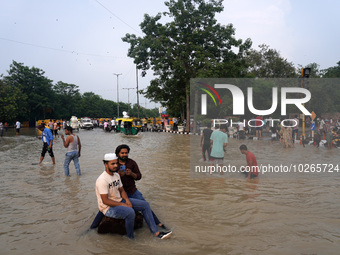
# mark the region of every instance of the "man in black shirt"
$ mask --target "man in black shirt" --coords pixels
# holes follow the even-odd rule
[[[211,123],[208,123],[207,128],[203,130],[203,132],[201,138],[201,142],[202,152],[203,160],[206,161],[206,157],[205,154],[207,151],[208,155],[208,160],[210,160],[211,146],[210,141],[210,137],[213,131],[211,129]]]

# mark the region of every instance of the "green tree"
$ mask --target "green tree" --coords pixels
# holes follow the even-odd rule
[[[339,99],[340,95],[340,86],[338,86],[340,79],[311,79],[309,83],[309,89],[312,95],[312,99],[306,104],[306,108],[311,110],[315,112],[319,116],[325,113],[340,112],[340,103]]]
[[[338,63],[337,61],[337,66],[327,68],[327,69],[322,70],[324,73],[323,77],[326,78],[340,78],[340,60]]]
[[[145,13],[144,20],[140,26],[145,35],[141,37],[128,33],[122,40],[131,44],[127,55],[133,58],[138,68],[143,70],[142,75],[145,75],[147,70],[152,69],[156,77],[149,85],[144,93],[146,97],[159,102],[166,106],[169,112],[180,114],[185,113],[188,120],[190,111],[189,105],[190,79],[197,77],[231,77],[242,76],[244,69],[243,54],[252,46],[249,38],[243,43],[241,39],[234,39],[235,30],[232,24],[226,26],[216,23],[215,14],[223,11],[222,0],[169,0],[164,3],[168,8],[169,12],[160,13],[153,17]],[[173,20],[162,25],[160,20],[163,16],[168,17]]]
[[[0,111],[1,121],[5,121],[11,123],[15,122],[16,118],[22,121],[26,120],[20,118],[19,113],[25,111],[22,102],[26,102],[26,97],[19,88],[10,86],[3,80],[0,80]]]
[[[103,99],[98,95],[97,95],[92,92],[85,92],[82,96],[80,101],[79,104],[79,111],[77,112],[77,116],[82,117],[98,118],[97,117],[111,118],[117,114],[117,104],[111,100],[107,100]],[[127,106],[122,106],[123,108],[126,107],[127,109]]]
[[[305,68],[310,68],[310,74],[309,78],[321,78],[323,75],[324,71],[322,70],[320,70],[320,65],[314,62],[309,64],[304,67],[302,65],[298,65],[298,67],[296,71],[299,76],[303,75],[302,74],[302,69]]]
[[[288,62],[288,60],[282,57],[278,51],[274,49],[270,49],[268,45],[264,44],[259,45],[260,50],[258,51],[254,49],[250,50],[249,54],[245,57],[249,66],[248,71],[250,77],[265,78],[288,78],[297,77],[297,72],[296,74],[295,68],[292,62]]]
[[[148,109],[143,107],[139,107],[139,114],[140,118],[149,117],[157,117],[159,116],[158,109],[156,108],[152,109]],[[131,108],[130,106],[129,112],[128,110],[129,116],[137,117],[138,115],[138,108],[137,104],[134,104]]]
[[[101,102],[102,102],[102,98],[92,92],[85,92],[82,97],[80,103],[80,110],[78,113],[79,116],[77,117],[93,117],[100,116],[101,110],[103,106]],[[109,116],[104,116],[107,117]]]
[[[35,67],[30,68],[20,63],[13,61],[8,72],[8,76],[5,76],[4,79],[11,87],[16,88],[21,90],[24,95],[26,95],[26,100],[21,102],[22,106],[26,109],[25,111],[18,113],[21,119],[25,119],[31,121],[53,116],[54,104],[55,95],[52,89],[52,81],[44,76],[44,71]]]
[[[55,102],[57,106],[56,109],[54,118],[64,118],[62,119],[70,118],[70,116],[76,115],[76,112],[80,111],[79,110],[79,103],[81,99],[81,95],[79,91],[79,86],[72,84],[65,83],[61,81],[58,81],[53,87],[53,89],[57,96]]]

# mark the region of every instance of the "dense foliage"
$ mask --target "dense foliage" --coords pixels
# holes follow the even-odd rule
[[[155,101],[160,102],[167,108],[170,114],[181,116],[188,119],[189,113],[189,86],[191,78],[298,78],[301,74],[301,67],[297,68],[290,62],[280,55],[279,51],[270,48],[266,44],[259,45],[260,50],[251,49],[251,39],[244,41],[235,38],[235,29],[232,24],[224,25],[218,24],[214,16],[223,10],[222,0],[169,0],[164,3],[168,8],[167,12],[159,13],[155,16],[145,15],[140,26],[144,36],[138,37],[134,34],[127,34],[122,40],[130,45],[128,56],[133,58],[139,69],[142,69],[144,74],[151,69],[156,78],[152,80],[150,84],[144,92],[145,96]],[[337,66],[324,70],[319,70],[318,64],[312,62],[309,66],[312,70],[311,78],[318,77],[340,77],[340,61]],[[269,104],[268,99],[271,94],[271,85],[255,87],[256,94],[268,100],[261,100],[265,107]],[[230,113],[231,104],[226,104],[222,110],[226,114]],[[323,108],[316,110],[319,111],[327,110]],[[167,21],[162,23],[162,17]],[[316,92],[321,89],[313,88]]]
[[[158,14],[154,17],[145,14],[144,20],[141,24],[141,28],[145,36],[140,38],[133,34],[127,34],[122,40],[130,44],[128,55],[133,58],[139,69],[142,69],[144,73],[151,68],[156,76],[144,93],[149,98],[162,102],[167,108],[170,114],[177,114],[183,116],[189,116],[189,107],[190,79],[194,77],[214,77],[218,76],[239,77],[245,73],[246,68],[243,56],[245,51],[249,49],[251,45],[250,38],[244,42],[240,39],[234,38],[235,30],[232,24],[224,25],[219,24],[215,18],[215,14],[223,11],[222,0],[212,0],[208,1],[200,0],[171,0],[164,3],[169,9],[168,13]],[[173,20],[164,24],[160,22],[162,16]]]
[[[105,118],[111,118],[117,115],[117,103],[109,100],[106,100],[91,92],[81,94],[77,85],[65,83],[60,81],[55,84],[49,79],[44,76],[44,71],[38,68],[24,66],[24,64],[13,61],[8,72],[8,75],[3,77],[0,81],[0,120],[4,122],[12,123],[17,120],[24,121],[28,121],[33,125],[38,119],[69,119],[74,115],[78,117]],[[133,106],[120,102],[120,113],[124,111],[129,112],[130,116],[137,116],[137,106]],[[151,117],[158,116],[158,109],[151,110],[140,107],[139,113],[140,117]]]

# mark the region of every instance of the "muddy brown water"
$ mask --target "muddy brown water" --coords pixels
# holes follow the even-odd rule
[[[249,181],[242,178],[239,173],[209,174],[204,173],[196,174],[190,169],[190,160],[196,164],[205,165],[200,160],[199,136],[164,133],[143,133],[137,137],[125,137],[120,134],[106,133],[99,129],[79,131],[83,148],[80,160],[82,176],[77,177],[73,164],[70,165],[70,179],[64,176],[63,165],[65,150],[60,137],[56,139],[54,146],[56,165],[52,165],[48,154],[42,165],[32,165],[39,161],[42,143],[37,137],[36,129],[22,128],[20,136],[15,136],[14,130],[9,130],[0,140],[0,254],[203,254],[340,254],[340,173],[336,171],[330,172],[318,172],[274,173],[260,174],[259,180]],[[99,235],[95,230],[87,231],[98,209],[95,194],[95,181],[104,169],[102,158],[105,153],[113,152],[117,145],[127,143],[131,148],[130,157],[137,161],[144,177],[137,182],[137,186],[161,220],[174,231],[170,240],[159,240],[153,238],[146,225],[135,233],[135,240],[128,240],[125,236],[113,235]],[[303,147],[297,144],[295,148],[285,149],[278,145],[271,146],[268,140],[256,141],[249,140],[241,141],[230,139],[225,164],[240,167],[246,159],[238,150],[240,143],[246,143],[249,149],[255,153],[259,164],[292,164],[327,163],[340,164],[340,150],[336,149],[318,148],[311,146]]]

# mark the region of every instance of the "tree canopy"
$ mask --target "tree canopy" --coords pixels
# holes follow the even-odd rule
[[[323,70],[324,74],[323,77],[326,78],[339,78],[340,76],[340,60],[338,63],[337,61],[337,66],[331,67],[328,68]]]
[[[133,34],[127,34],[122,40],[130,44],[128,56],[133,58],[138,68],[142,70],[144,75],[151,68],[156,76],[144,92],[147,97],[160,102],[172,113],[180,113],[189,117],[189,91],[190,79],[194,77],[239,77],[244,75],[246,70],[245,61],[243,57],[245,53],[251,46],[251,40],[247,39],[244,43],[241,39],[235,39],[235,30],[232,24],[224,25],[217,23],[214,15],[223,11],[222,0],[211,0],[207,1],[201,0],[172,0],[165,2],[169,12],[159,13],[154,17],[147,14],[144,15],[144,21],[140,24],[144,37],[138,37]],[[172,20],[161,24],[162,16]]]
[[[259,46],[260,50],[259,51],[251,49],[246,57],[249,66],[248,70],[249,74],[248,77],[267,78],[291,78],[298,77],[294,66],[292,62],[288,62],[288,60],[282,57],[278,51],[274,49],[270,49],[268,45],[263,44]]]
[[[70,119],[71,116],[98,118],[111,118],[117,115],[117,103],[112,101],[103,99],[92,92],[86,92],[82,95],[79,91],[79,87],[74,84],[70,84],[60,81],[53,85],[53,81],[44,76],[45,72],[39,68],[26,66],[13,60],[7,75],[0,79],[0,120],[12,123],[17,120],[24,121],[28,121],[33,125],[38,119]],[[137,116],[137,107],[132,107],[128,104],[120,102],[120,110],[129,112],[130,116]],[[145,109],[141,106],[140,111],[140,116],[154,117],[158,116],[158,109]]]

